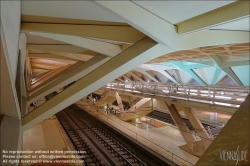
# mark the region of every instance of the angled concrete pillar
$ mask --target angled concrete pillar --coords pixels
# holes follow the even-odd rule
[[[238,77],[231,68],[227,67],[229,68],[224,68],[223,70],[226,74],[227,72],[227,74],[237,85],[244,86],[240,79]]]
[[[127,111],[121,114],[120,119],[124,121],[128,121],[132,120],[136,118],[140,118],[144,116],[153,111],[151,107],[150,109],[151,102],[151,98],[143,98],[134,105]]]
[[[205,149],[202,141],[195,141],[194,137],[193,136],[183,120],[174,104],[169,104],[166,102],[165,102],[169,110],[171,116],[179,130],[184,139],[186,143],[185,145],[180,146],[178,147],[185,151],[189,153],[199,157],[204,153]]]
[[[144,75],[145,75],[151,79],[152,80],[156,82],[160,82],[148,73],[149,72],[143,71],[138,71],[140,72]]]
[[[117,41],[121,41],[127,43],[134,43],[136,42],[145,36],[145,35],[133,27],[125,26],[124,27],[124,23],[117,23],[111,22],[109,23],[114,25],[115,26],[96,25],[91,24],[80,25],[66,24],[38,23],[22,23],[21,26],[22,30],[26,30],[34,32],[45,32],[50,33],[61,34],[77,36],[84,36],[92,38],[99,38],[109,40]],[[126,35],[129,34],[131,35]]]
[[[146,71],[141,69],[142,68],[135,68],[134,70],[142,74],[143,75],[147,76],[149,78],[155,82],[160,82],[152,76],[147,72]]]
[[[125,81],[120,78],[120,77],[116,78],[121,82],[123,82]]]
[[[196,81],[202,85],[206,85],[206,82],[199,77],[195,72],[195,71],[192,69],[197,68],[207,67],[209,65],[201,64],[197,64],[199,63],[192,65],[184,65],[183,62],[179,61],[181,62],[177,61],[170,61],[170,63],[171,63],[181,70],[185,72],[195,79]]]
[[[235,66],[233,63],[235,63],[233,62],[230,63],[226,62],[222,62],[222,60],[219,56],[215,55],[211,56],[211,58],[212,58],[214,62],[214,66],[218,69],[219,69],[225,72],[237,85],[244,86],[240,79],[237,76],[229,66],[229,65],[225,65],[227,64],[231,64],[230,65]],[[246,63],[240,63],[243,65]],[[249,61],[247,64],[249,65]],[[237,63],[239,62],[235,62],[236,63]]]
[[[68,65],[64,67],[62,67],[53,71],[49,73],[48,74],[45,79],[39,81],[37,86],[35,86],[29,91],[29,95],[31,95],[35,93],[47,85],[59,78],[63,75],[73,70],[84,63],[84,62],[79,61],[81,62],[78,62],[72,65]]]
[[[88,74],[90,72],[95,69],[100,65],[108,61],[110,58],[103,55],[97,55],[88,61],[88,63],[84,63],[70,71],[66,73],[59,78],[53,81],[46,86],[42,88],[33,94],[32,96],[28,97],[28,104],[29,104],[51,93],[57,90],[58,89],[63,87],[67,85],[72,82],[77,80]],[[78,64],[83,62],[79,62],[73,66],[71,67],[73,67]]]
[[[180,82],[179,82],[171,76],[167,70],[159,70],[161,71],[157,71],[159,72],[165,76],[173,82],[176,83],[182,83]]]
[[[34,32],[30,32],[31,34],[47,38],[54,40],[60,41],[72,45],[84,48],[85,49],[93,51],[104,55],[113,57],[120,53],[122,51],[120,47],[120,46],[114,44],[103,42],[96,40],[91,39],[78,36],[67,35],[57,34],[46,33]],[[99,45],[98,46],[98,47],[95,46]]]
[[[183,83],[180,73],[181,72],[177,69],[174,70],[178,79],[180,83]]]
[[[195,79],[196,81],[202,85],[206,85],[205,81],[202,80],[193,70],[194,69],[184,69],[186,70],[182,70],[185,72]]]
[[[166,102],[166,104],[169,110],[170,114],[176,125],[178,127],[181,134],[186,142],[187,148],[189,148],[190,151],[192,151],[192,144],[195,140],[190,131],[183,120],[175,106],[176,105],[171,104],[167,104]]]
[[[105,101],[105,100],[110,94],[110,90],[106,89],[104,93],[104,95],[103,93],[101,97],[96,104],[98,106],[102,105],[103,101]]]
[[[127,81],[132,81],[131,78],[130,78],[124,74],[123,76],[126,80]]]
[[[121,97],[119,95],[117,91],[115,94],[115,95],[119,109],[120,112],[124,112],[124,109]]]
[[[132,98],[133,100],[132,96],[128,96],[128,102],[130,103],[133,101]]]
[[[95,70],[92,70],[75,83],[39,107],[22,118],[23,130],[26,130],[54,114],[60,111],[64,108],[74,103],[84,97],[103,86],[107,83],[122,75],[122,74],[131,70],[142,63],[144,63],[149,60],[153,58],[152,54],[158,51],[162,53],[162,46],[157,44],[155,41],[148,37],[145,37],[116,56],[112,58],[105,63],[98,66],[96,66]],[[166,52],[168,48],[164,47]],[[156,56],[159,56],[158,52]]]
[[[218,69],[216,69],[216,70],[213,77],[211,84],[211,85],[215,85],[218,81],[218,77],[220,76],[222,70]]]
[[[111,12],[119,17],[122,17],[126,22],[134,27],[154,40],[161,44],[166,45],[171,47],[174,42],[179,37],[176,32],[174,25],[171,24],[165,21],[147,10],[134,3],[130,1],[90,1],[100,6],[104,9],[110,12]],[[149,26],[149,22],[150,24],[151,25],[156,25],[158,26]]]
[[[129,72],[131,75],[140,81],[145,82],[144,80],[132,72]]]
[[[132,106],[131,107],[128,111],[129,112],[136,112],[139,108],[140,110],[140,106],[141,107],[152,98],[144,98],[142,99]]]
[[[200,121],[196,116],[192,109],[193,108],[187,107],[185,107],[184,110],[184,112],[188,118],[190,122],[201,139],[204,145],[204,148],[207,149],[207,148],[211,143],[212,141],[209,136],[206,130]]]

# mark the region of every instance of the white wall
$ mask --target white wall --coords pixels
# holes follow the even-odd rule
[[[5,1],[0,1],[1,5],[0,6],[1,15],[0,13],[1,19],[1,24],[3,33],[2,34],[4,35],[1,35],[2,41],[4,44],[6,48],[4,51],[7,59],[8,66],[13,83],[14,81],[15,83],[16,71],[17,67],[18,51],[19,35],[20,31],[21,11],[21,1],[11,1],[3,0]]]

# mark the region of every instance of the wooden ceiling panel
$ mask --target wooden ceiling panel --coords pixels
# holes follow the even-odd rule
[[[48,59],[60,61],[61,60],[65,60],[75,62],[77,61],[75,59],[62,56],[52,54],[46,53],[30,53],[28,56],[31,58],[37,58]]]
[[[69,64],[73,64],[77,61],[64,60],[60,59],[51,59],[37,58],[31,58],[31,62],[38,63],[44,63],[51,64],[60,65],[64,65],[62,66]]]
[[[159,63],[166,62],[172,60],[186,60],[202,58],[208,58],[213,55],[228,56],[236,56],[245,54],[249,53],[249,45],[250,43],[243,43],[241,44],[233,44],[216,46],[206,47],[197,48],[192,50],[187,50],[179,51],[164,55],[147,62],[148,64],[153,63]]]
[[[32,68],[46,69],[51,70],[52,70],[62,67],[62,65],[47,64],[45,63],[31,63]]]
[[[49,51],[47,52],[53,54],[66,57],[74,59],[78,61],[87,61],[93,57],[92,55],[78,54],[62,52],[53,51]]]

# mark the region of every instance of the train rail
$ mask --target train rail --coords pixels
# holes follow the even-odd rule
[[[153,110],[155,111],[153,111],[146,115],[147,117],[159,120],[160,121],[164,121],[162,122],[168,123],[172,125],[176,126],[176,125],[172,118],[170,114],[161,112],[159,111]],[[194,131],[195,130],[194,128],[188,119],[184,118],[182,118],[184,121],[186,125],[189,129],[190,130]],[[211,125],[204,123],[201,124],[206,128],[209,126],[211,126]]]
[[[77,151],[84,151],[84,154],[78,154],[85,157],[83,159],[87,165],[103,165],[101,161],[90,146],[88,144],[85,140],[67,121],[65,117],[61,114],[58,114],[56,115],[63,127],[70,139],[74,146]]]
[[[124,165],[143,166],[147,164],[132,153],[108,134],[100,127],[98,126],[90,120],[84,111],[80,110],[76,105],[72,105],[56,114],[57,117],[61,123],[66,132],[70,138],[74,145],[77,150],[86,152],[83,159],[87,165]]]
[[[157,120],[170,124],[174,126],[176,126],[176,125],[172,118],[170,114],[161,112],[156,110],[153,111],[146,115],[147,118],[157,119]],[[223,129],[224,125],[227,122],[223,122],[221,123],[210,125],[211,124],[202,123],[203,127],[204,125],[204,130],[206,130],[211,137],[213,137],[217,136],[222,129]],[[195,131],[200,129],[195,129],[192,125],[188,119],[184,118],[182,118],[186,125],[190,131],[197,132]]]

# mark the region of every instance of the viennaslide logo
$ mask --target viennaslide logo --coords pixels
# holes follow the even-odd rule
[[[236,165],[237,165],[239,161],[243,161],[243,160],[247,161],[246,157],[247,151],[248,150],[243,151],[239,151],[239,147],[238,145],[237,150],[224,150],[220,151],[220,159],[226,161],[232,160],[236,161]]]

